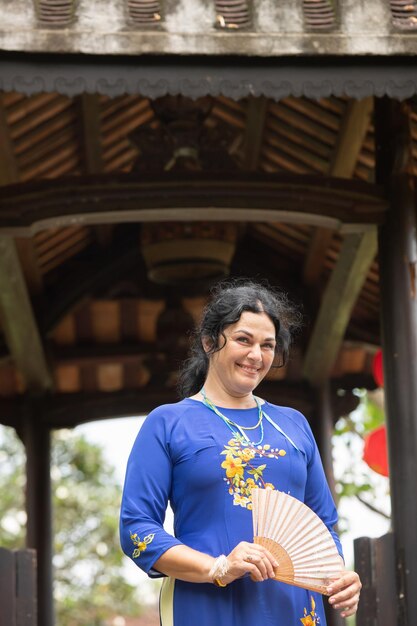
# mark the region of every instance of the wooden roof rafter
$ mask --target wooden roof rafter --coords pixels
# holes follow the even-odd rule
[[[100,109],[100,97],[96,94],[91,94],[83,93],[79,98],[81,130],[81,135],[83,162],[85,173],[89,175],[101,174],[104,168],[103,149]],[[111,237],[111,227],[103,225],[98,227],[97,232],[97,239],[104,247]]]
[[[103,163],[102,144],[100,126],[100,107],[99,96],[96,94],[90,94],[84,93],[79,98],[82,150],[84,167],[87,174],[100,174],[103,169]]]
[[[262,149],[264,129],[266,121],[266,117],[268,105],[267,99],[263,97],[258,98],[248,97],[247,110],[246,130],[244,140],[244,168],[255,172],[258,168]]]
[[[347,105],[332,158],[329,164],[329,176],[349,179],[353,176],[358,158],[369,126],[370,116],[373,109],[373,98],[366,98],[359,101],[350,101]],[[304,268],[304,279],[307,285],[317,284],[321,276],[328,247],[334,234],[328,229],[318,228],[312,239],[309,251],[306,257]]]
[[[19,170],[10,134],[10,129],[8,123],[5,107],[3,101],[4,96],[0,95],[0,185],[8,185],[19,181]]]

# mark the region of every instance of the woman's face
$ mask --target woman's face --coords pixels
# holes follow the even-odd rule
[[[226,344],[218,351],[211,355],[208,376],[211,381],[219,385],[230,395],[239,397],[252,392],[267,374],[273,362],[275,354],[276,336],[274,324],[265,313],[243,312],[238,322],[225,328]],[[219,340],[221,346],[224,340],[220,335]]]

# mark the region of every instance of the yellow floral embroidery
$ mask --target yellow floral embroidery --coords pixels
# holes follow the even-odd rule
[[[138,537],[137,533],[131,534],[130,533],[130,537],[133,543],[136,547],[132,554],[132,558],[138,558],[142,552],[146,550],[148,544],[150,544],[154,538],[155,534],[149,534],[142,540]]]
[[[311,606],[311,610],[308,614],[306,608],[304,608],[304,617],[299,619],[304,626],[319,626],[321,622],[320,623],[320,618],[317,614],[315,610],[316,606],[315,601],[313,596],[310,596]]]
[[[238,476],[243,476],[244,470],[244,466],[242,466],[242,459],[233,457],[232,455],[227,455],[225,461],[220,465],[226,469],[226,476],[229,478],[233,478],[237,475]]]
[[[264,481],[263,475],[264,471],[267,467],[267,463],[256,466],[250,462],[255,458],[277,459],[286,455],[285,450],[279,449],[273,449],[268,443],[262,446],[250,443],[244,438],[240,436],[236,436],[230,440],[221,454],[226,456],[225,460],[221,463],[221,467],[225,470],[226,476],[225,480],[228,486],[229,495],[233,495],[233,504],[250,510],[252,509],[251,492],[254,487],[259,487],[275,489],[275,487],[272,483]]]

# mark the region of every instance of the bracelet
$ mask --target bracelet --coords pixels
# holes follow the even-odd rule
[[[229,563],[226,556],[223,554],[216,558],[211,569],[209,573],[209,577],[213,580],[213,582],[216,586],[223,587],[227,585],[220,580],[228,573],[229,567]]]

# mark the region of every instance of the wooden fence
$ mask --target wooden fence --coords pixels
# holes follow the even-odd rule
[[[36,575],[36,552],[32,550],[11,551],[0,547],[0,626],[37,626]]]
[[[394,552],[394,538],[391,532],[379,538],[362,537],[354,540],[355,568],[361,578],[362,584],[361,598],[356,618],[356,626],[397,626],[398,620],[399,604],[396,589],[396,572]]]

